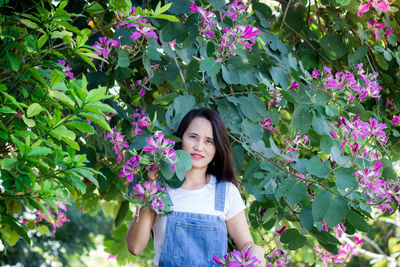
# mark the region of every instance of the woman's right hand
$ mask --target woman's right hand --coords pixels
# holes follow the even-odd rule
[[[153,170],[149,170],[147,173],[147,175],[150,180],[154,180],[158,178],[159,167],[157,165]]]

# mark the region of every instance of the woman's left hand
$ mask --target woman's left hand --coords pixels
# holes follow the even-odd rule
[[[248,258],[251,259],[252,257],[256,257],[260,262],[253,265],[256,267],[265,267],[266,265],[264,254],[264,252],[265,252],[263,248],[257,245],[253,244],[247,251],[249,252],[249,254]]]

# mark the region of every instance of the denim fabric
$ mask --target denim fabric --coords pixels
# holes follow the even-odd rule
[[[173,211],[167,218],[166,236],[160,258],[159,266],[191,266],[196,267],[219,266],[211,259],[214,255],[221,257],[226,254],[227,248],[227,231],[225,221],[218,216],[214,215],[183,212],[177,212]],[[226,182],[217,182],[215,193],[215,209],[224,212]]]

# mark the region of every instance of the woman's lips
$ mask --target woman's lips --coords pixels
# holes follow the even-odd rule
[[[200,159],[204,158],[202,155],[194,153],[191,153],[191,157],[194,159]]]

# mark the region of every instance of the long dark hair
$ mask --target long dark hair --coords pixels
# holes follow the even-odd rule
[[[238,186],[237,178],[236,178],[234,170],[234,164],[232,152],[229,142],[227,129],[219,113],[209,108],[201,108],[197,109],[193,109],[185,115],[180,124],[175,135],[182,139],[184,133],[193,119],[198,117],[206,119],[211,122],[213,133],[213,137],[216,150],[215,156],[208,166],[206,173],[215,175],[218,181],[229,181]],[[175,144],[175,149],[181,149],[182,144],[179,142]]]

